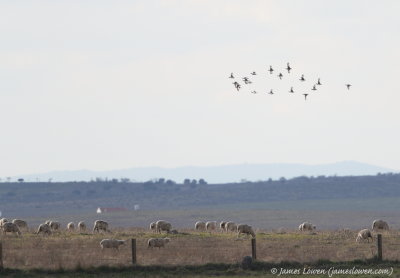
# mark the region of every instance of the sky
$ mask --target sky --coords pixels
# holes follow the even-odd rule
[[[152,166],[168,167],[221,165],[247,163],[295,163],[316,164],[353,160],[400,170],[400,123],[399,118],[400,86],[398,80],[400,60],[400,28],[400,1],[304,1],[175,0],[161,1],[0,1],[0,177],[60,170],[106,170]],[[253,71],[257,72],[252,84],[237,92],[228,77],[232,71],[238,80]],[[285,75],[281,81],[267,71],[270,65]],[[309,90],[319,77],[322,84],[315,93]],[[288,75],[284,70],[288,61],[294,70]],[[308,81],[301,83],[298,79],[303,73]],[[310,94],[306,102],[301,94],[306,92]],[[287,93],[292,85],[296,94]],[[353,85],[349,91],[345,86],[346,82]],[[265,93],[273,88],[275,95]]]

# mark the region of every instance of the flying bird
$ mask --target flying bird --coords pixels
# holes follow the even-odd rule
[[[320,78],[318,78],[318,83],[317,81],[316,85],[322,85],[321,81],[320,83]]]
[[[238,92],[241,87],[239,83],[235,81],[236,82],[233,82],[234,85],[237,90]]]
[[[293,87],[292,86],[289,92],[290,93],[294,93]]]
[[[271,65],[269,69],[270,74],[272,74],[274,70],[273,69]]]
[[[292,69],[289,64],[288,62],[287,65],[286,69],[288,72],[289,74],[291,69]]]
[[[256,94],[258,93],[254,90],[250,93]]]
[[[249,79],[248,77],[243,77],[242,79],[245,83],[246,84],[251,84],[252,83]]]
[[[302,74],[301,78],[298,80],[302,81],[305,81],[304,74]]]
[[[346,84],[347,89],[349,90],[352,85],[350,84]]]
[[[271,94],[275,94],[273,92],[273,89],[271,89],[269,93],[269,94],[273,95]]]
[[[283,75],[282,73],[279,73],[278,77],[281,79],[282,79]]]
[[[314,85],[312,89],[312,90],[316,91],[314,90],[318,90],[316,88],[316,85]]]
[[[306,101],[308,94],[303,94],[305,98]]]
[[[253,75],[257,75],[255,71],[254,71],[250,74]]]
[[[230,74],[229,78],[234,79],[233,73],[231,73],[231,76]]]

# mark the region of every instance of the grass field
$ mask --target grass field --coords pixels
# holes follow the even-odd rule
[[[95,277],[128,277],[132,273],[130,240],[118,250],[101,249],[99,243],[102,238],[130,239],[135,237],[137,241],[137,262],[140,267],[135,270],[139,276],[147,273],[151,277],[169,277],[187,274],[191,277],[205,277],[215,275],[222,276],[265,276],[273,265],[285,264],[285,262],[295,262],[302,265],[311,265],[322,261],[334,263],[372,260],[376,254],[376,242],[355,243],[356,231],[321,231],[314,233],[304,233],[293,230],[257,230],[257,258],[259,263],[265,265],[253,270],[242,270],[238,266],[244,256],[251,255],[251,241],[248,237],[237,238],[236,234],[197,232],[189,229],[180,231],[179,235],[168,235],[172,240],[165,248],[150,250],[146,245],[148,238],[164,236],[155,234],[139,228],[117,229],[108,234],[83,234],[62,232],[48,237],[39,236],[29,232],[20,237],[12,235],[2,236],[4,267],[8,269],[1,277],[48,277],[45,275],[54,275],[58,277]],[[397,271],[396,261],[400,261],[400,231],[395,231],[383,232],[383,255],[385,260],[391,261]],[[216,264],[208,270],[204,266],[211,263]],[[44,270],[51,271],[46,274]],[[90,269],[94,272],[92,276]]]
[[[66,270],[62,269],[50,271],[48,270],[18,270],[6,269],[0,272],[1,277],[12,278],[20,277],[23,278],[45,278],[52,277],[65,278],[69,277],[86,278],[102,278],[119,277],[123,278],[142,277],[189,277],[193,278],[218,277],[265,277],[269,278],[276,277],[294,277],[299,276],[294,274],[288,275],[283,274],[279,275],[280,272],[289,271],[293,272],[298,271],[306,277],[329,277],[329,271],[347,271],[355,269],[365,271],[375,271],[388,272],[388,274],[368,274],[362,275],[340,274],[335,274],[331,276],[340,278],[347,277],[371,277],[375,278],[388,277],[400,277],[400,266],[399,262],[390,262],[386,261],[381,263],[373,262],[360,262],[342,263],[320,262],[304,265],[305,264],[287,263],[273,264],[258,262],[253,264],[252,269],[242,269],[239,265],[229,264],[210,264],[198,266],[158,266],[114,267],[103,267],[84,269]],[[314,273],[318,271],[326,271],[320,275]],[[277,274],[273,274],[274,270],[278,271]]]

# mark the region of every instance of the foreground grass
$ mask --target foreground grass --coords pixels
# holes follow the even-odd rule
[[[97,268],[103,266],[123,268],[129,268],[132,256],[131,252],[130,239],[135,237],[137,249],[137,261],[139,265],[149,267],[157,265],[166,267],[185,266],[191,266],[195,267],[212,263],[219,263],[227,265],[236,265],[243,257],[251,254],[251,243],[250,238],[246,237],[237,238],[235,233],[209,233],[190,230],[180,230],[180,234],[167,236],[171,238],[170,243],[164,248],[154,250],[147,248],[147,240],[151,237],[164,237],[168,235],[152,233],[140,228],[129,229],[114,229],[113,233],[101,234],[81,234],[64,232],[47,237],[26,232],[21,238],[14,235],[0,236],[3,244],[3,257],[4,267],[29,271],[33,269],[66,270]],[[355,243],[356,231],[320,231],[313,233],[284,230],[280,231],[268,230],[258,230],[257,235],[257,257],[259,261],[278,264],[283,261],[291,261],[301,263],[313,262],[323,260],[334,262],[339,262],[359,260],[369,260],[376,255],[376,242]],[[383,258],[392,261],[400,261],[400,231],[383,232]],[[104,238],[115,238],[128,240],[126,244],[118,250],[101,250],[99,243]]]
[[[303,264],[292,262],[282,262],[277,264],[262,262],[256,262],[248,269],[244,269],[238,264],[209,264],[194,266],[146,266],[124,267],[110,267],[104,266],[92,268],[79,268],[71,270],[59,269],[55,270],[35,269],[26,270],[6,269],[0,271],[0,277],[11,278],[42,278],[53,277],[64,278],[68,277],[87,278],[95,277],[98,278],[122,277],[120,278],[143,277],[188,277],[199,278],[216,276],[222,277],[293,277],[299,275],[282,275],[272,274],[271,270],[275,268],[278,272],[282,269],[291,270],[300,269],[302,273],[306,269],[314,269],[327,270],[333,267],[336,269],[351,269],[355,267],[358,269],[386,269],[391,270],[393,267],[393,274],[389,277],[400,277],[400,261],[388,261],[378,262],[373,259],[363,261],[359,260],[351,262],[340,262],[320,261],[312,263]],[[389,275],[375,275],[368,274],[364,275],[358,275],[355,277],[384,277]],[[303,275],[301,276],[322,277],[330,277],[326,274],[317,275]],[[333,277],[351,277],[354,275],[335,275]]]

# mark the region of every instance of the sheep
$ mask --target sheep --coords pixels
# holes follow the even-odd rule
[[[157,233],[161,233],[162,231],[166,231],[168,233],[171,231],[172,227],[172,226],[169,222],[162,220],[158,220],[156,223],[156,229]]]
[[[306,222],[302,223],[299,227],[299,230],[302,231],[311,231],[316,229],[316,226],[315,226],[308,222]]]
[[[67,225],[67,230],[71,232],[73,232],[75,229],[75,224],[73,222],[69,222]]]
[[[206,229],[206,223],[202,221],[197,221],[195,224],[195,229],[198,231],[205,231]]]
[[[97,231],[98,232],[102,231],[107,232],[109,232],[108,225],[109,224],[105,221],[101,220],[97,220],[94,222],[93,233]]]
[[[149,239],[147,244],[148,246],[148,248],[152,248],[157,247],[160,249],[161,247],[165,247],[165,246],[169,241],[170,243],[170,238],[166,237],[167,238],[151,238]]]
[[[225,228],[226,232],[233,232],[237,231],[237,225],[233,222],[229,221],[225,223]]]
[[[227,222],[225,221],[221,221],[219,225],[219,226],[221,230],[221,231],[225,231],[225,226]]]
[[[151,222],[149,226],[149,228],[152,232],[156,232],[156,222]]]
[[[84,232],[82,231],[86,231],[86,225],[83,221],[79,221],[77,226],[79,231]]]
[[[55,221],[50,221],[50,223],[48,224],[53,231],[59,231],[61,228],[61,224],[59,222]]]
[[[365,241],[367,239],[368,243],[370,237],[373,242],[373,239],[371,231],[368,229],[364,229],[360,231],[359,232],[357,236],[356,241],[357,242],[359,242],[361,240]]]
[[[45,235],[51,235],[52,233],[51,229],[49,225],[45,223],[41,224],[40,224],[36,233],[36,234],[43,233]]]
[[[254,239],[256,236],[256,235],[251,226],[250,226],[246,224],[240,224],[238,225],[237,226],[237,236],[239,239],[240,234],[244,234],[251,235]]]
[[[206,230],[211,232],[212,231],[216,230],[217,224],[217,222],[215,221],[209,221],[207,222],[206,223]]]
[[[100,245],[102,249],[107,248],[114,248],[118,250],[119,246],[125,244],[126,242],[125,240],[111,239],[103,239],[102,241],[101,239]]]
[[[372,230],[378,230],[380,229],[385,230],[389,230],[389,227],[387,222],[380,219],[376,219],[378,220],[374,220],[372,226]]]
[[[21,230],[23,228],[27,230],[28,228],[27,222],[23,220],[18,219],[14,219],[13,218],[12,223],[16,224]]]
[[[15,224],[11,222],[4,222],[2,226],[3,233],[5,236],[7,232],[16,233],[18,234],[16,235],[21,235],[21,233],[19,227]]]
[[[1,220],[0,218],[0,229],[2,227],[4,223],[8,222],[10,221],[6,218],[2,218]]]

